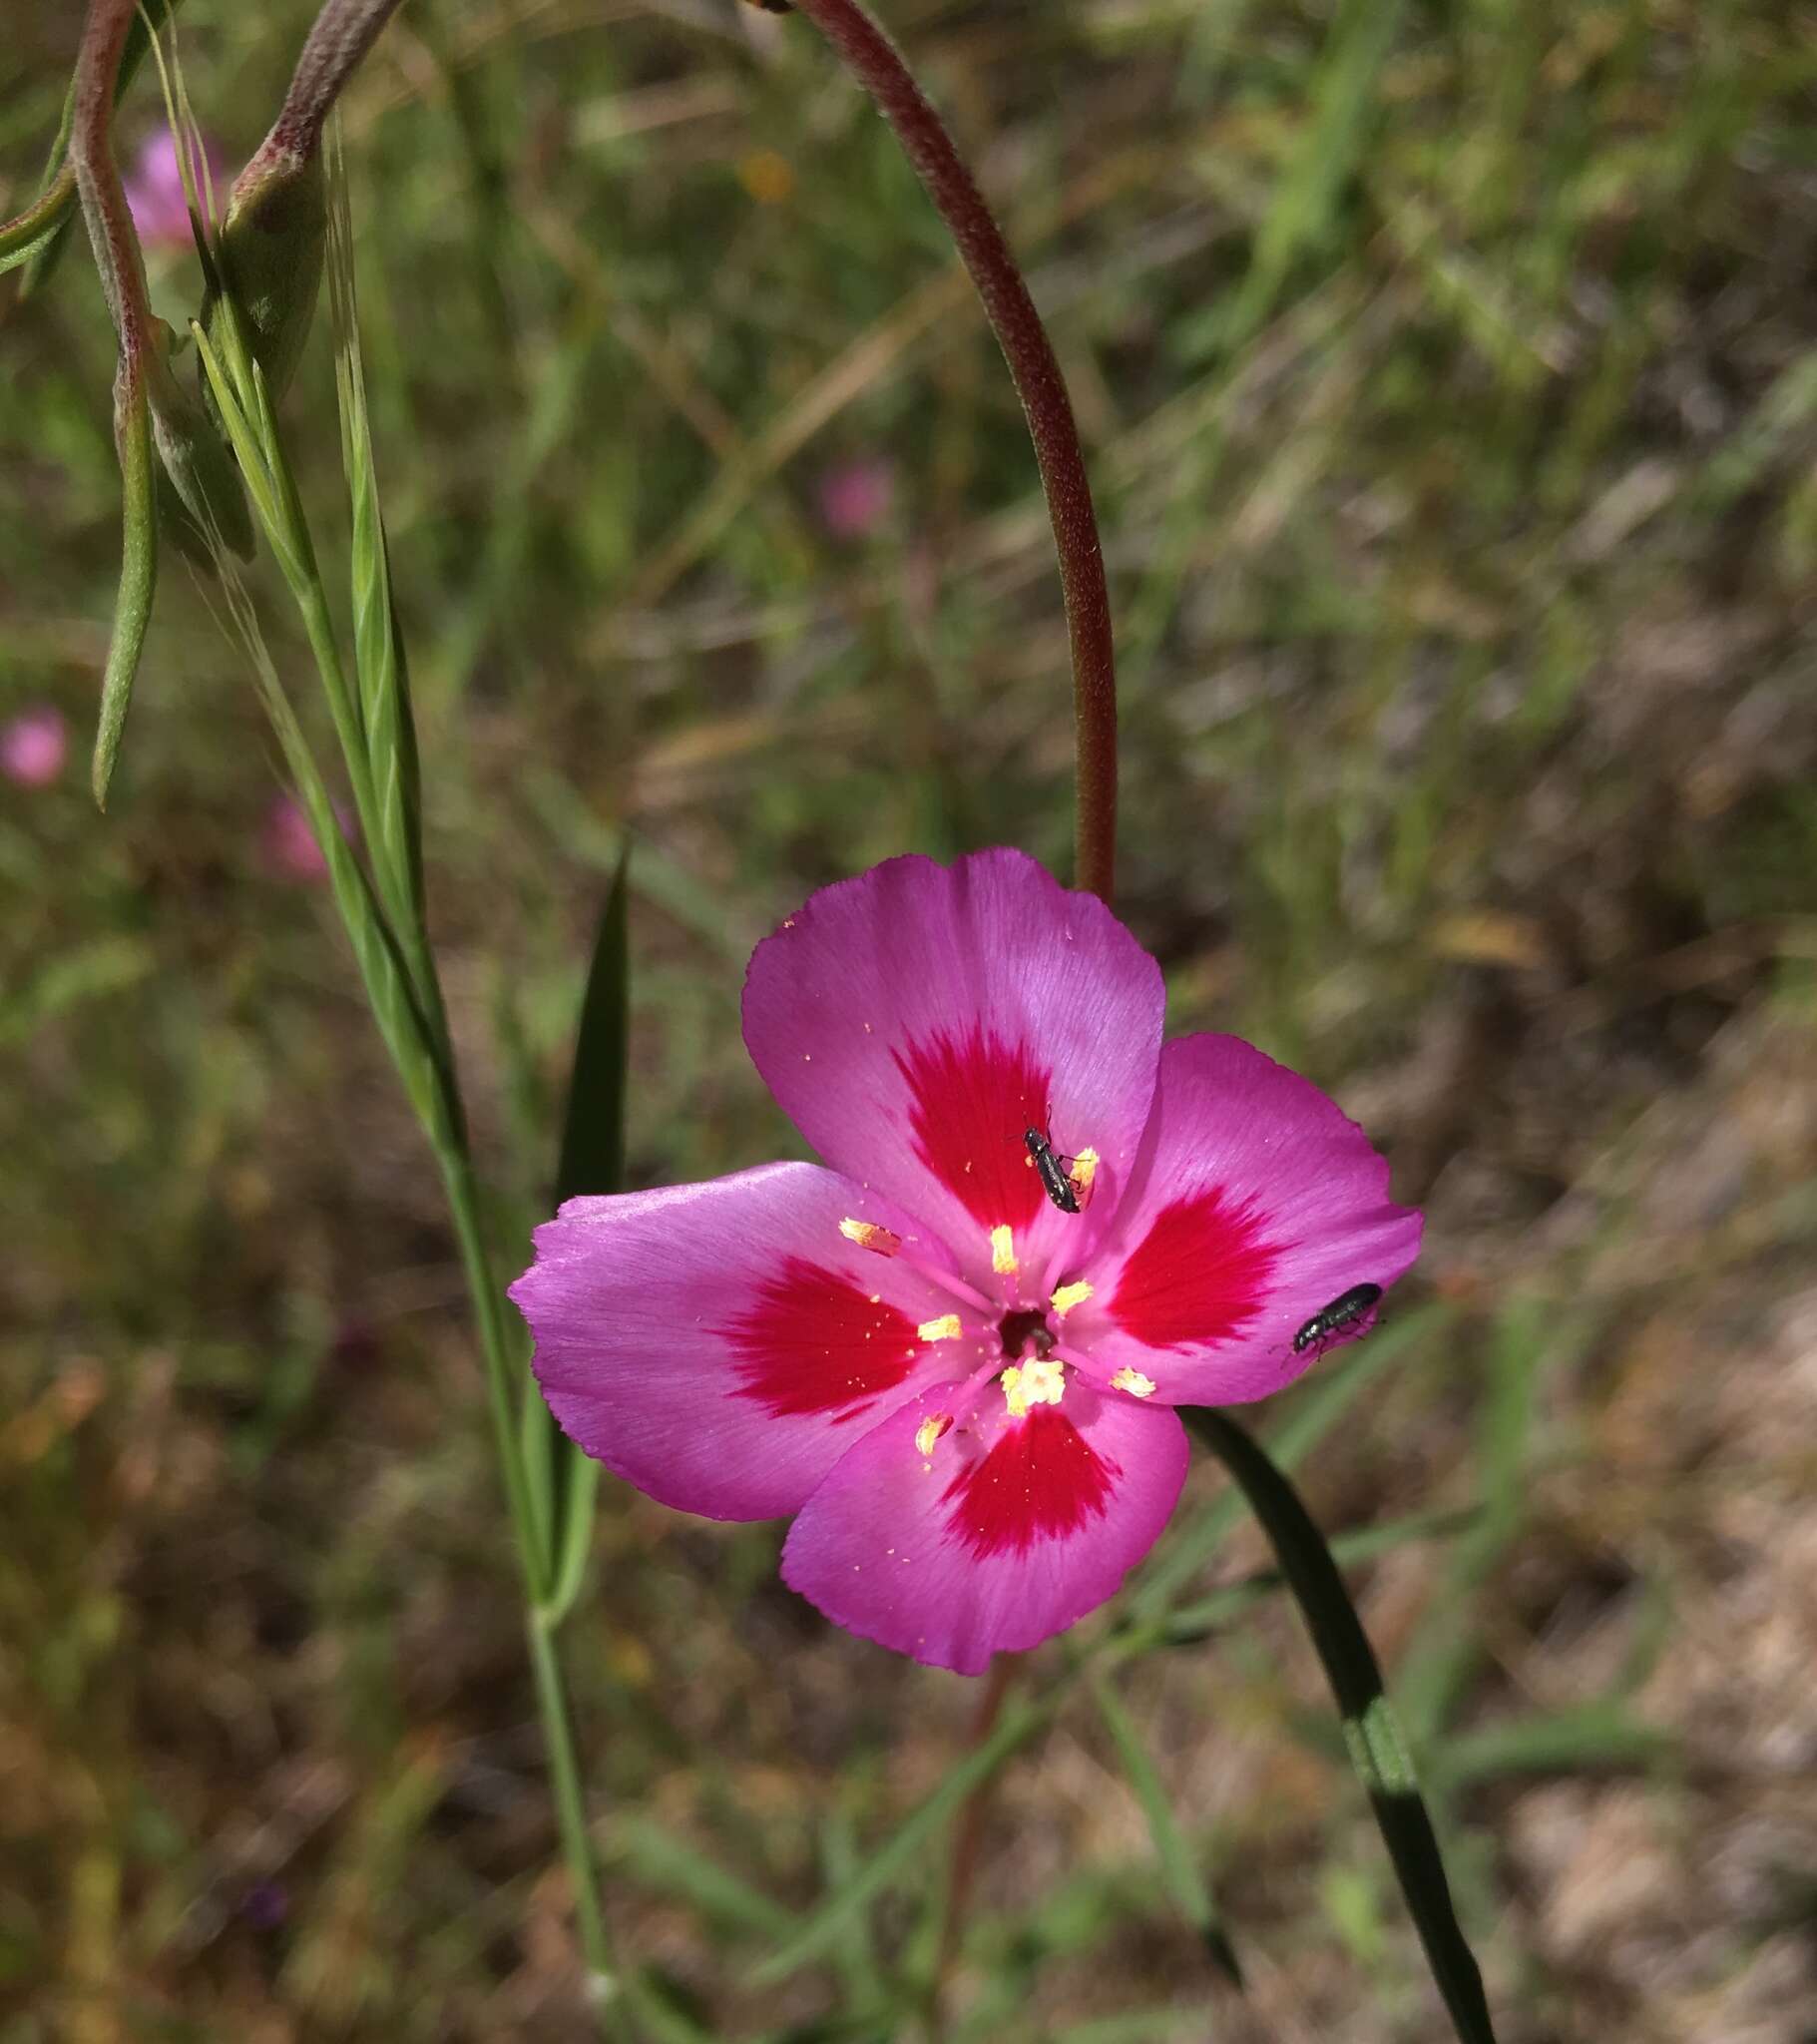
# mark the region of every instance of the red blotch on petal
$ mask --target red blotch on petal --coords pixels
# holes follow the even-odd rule
[[[1200,1346],[1234,1335],[1259,1309],[1279,1251],[1263,1240],[1260,1221],[1249,1205],[1231,1206],[1215,1188],[1164,1208],[1126,1264],[1109,1309],[1118,1326],[1135,1338],[1154,1348]]]
[[[983,1227],[1027,1227],[1046,1198],[1027,1151],[1025,1130],[1045,1128],[1053,1073],[1024,1046],[1011,1044],[977,1024],[963,1040],[942,1033],[893,1056],[911,1089],[910,1126],[919,1159]]]
[[[941,1499],[956,1505],[948,1524],[977,1558],[1010,1552],[1025,1555],[1037,1540],[1064,1538],[1105,1513],[1119,1465],[1102,1458],[1059,1410],[1043,1405],[1005,1429],[987,1455],[953,1480]]]
[[[764,1280],[751,1307],[719,1332],[736,1351],[741,1395],[753,1398],[777,1417],[837,1412],[840,1422],[855,1417],[881,1394],[899,1384],[914,1364],[917,1338],[915,1325],[894,1304],[874,1299],[849,1279],[796,1257],[788,1257],[778,1275]]]

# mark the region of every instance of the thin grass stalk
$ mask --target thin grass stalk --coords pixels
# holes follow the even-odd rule
[[[326,790],[267,660],[261,692],[325,857],[381,1029],[440,1167],[479,1339],[498,1458],[525,1587],[527,1633],[559,1830],[573,1888],[578,1930],[597,2016],[611,2037],[632,2037],[627,1998],[619,1991],[589,1836],[575,1739],[555,1648],[557,1560],[530,1499],[517,1420],[516,1371],[506,1303],[486,1242],[481,1192],[469,1149],[457,1071],[419,896],[382,852],[363,709],[349,688],[311,538],[257,366],[245,351],[231,313],[224,326],[226,363],[196,327],[200,357],[247,478],[253,502],[302,616],[361,817],[362,838],[374,872],[370,883],[336,825]]]
[[[1114,888],[1117,811],[1117,700],[1113,631],[1098,525],[1074,413],[1054,350],[1021,271],[984,198],[939,118],[886,34],[856,0],[794,0],[795,9],[813,22],[880,109],[949,230],[976,287],[1012,374],[1028,420],[1055,535],[1072,652],[1076,731],[1076,882],[1109,902]]]

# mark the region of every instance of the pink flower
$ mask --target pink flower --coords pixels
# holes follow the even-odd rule
[[[268,874],[276,878],[306,884],[318,882],[327,876],[328,867],[302,804],[287,792],[275,796],[266,812],[259,843],[260,860]],[[337,802],[334,809],[343,836],[351,838],[351,821],[341,804]]]
[[[143,143],[133,170],[123,181],[127,200],[139,238],[148,247],[189,249],[193,239],[176,136],[168,127],[159,127]],[[228,181],[226,159],[212,140],[204,139],[203,148],[218,210],[225,208]],[[197,166],[198,185],[205,183]]]
[[[62,714],[52,705],[38,704],[11,719],[0,731],[0,772],[17,785],[40,788],[54,782],[62,773],[68,755],[68,729]]]
[[[821,519],[833,538],[849,541],[863,539],[876,530],[889,515],[894,495],[894,468],[888,461],[874,457],[850,461],[824,472],[817,487]]]
[[[1187,1466],[1187,1439],[1172,1405],[1252,1401],[1292,1381],[1324,1344],[1293,1345],[1304,1322],[1356,1283],[1392,1284],[1418,1254],[1420,1217],[1389,1203],[1387,1165],[1326,1095],[1237,1038],[1201,1033],[1163,1045],[1160,970],[1097,898],[1067,891],[1025,855],[1000,848],[941,865],[905,856],[819,892],[754,952],[743,993],[744,1039],[760,1074],[827,1166],[783,1162],[698,1185],[571,1202],[536,1234],[537,1262],[512,1289],[536,1336],[536,1371],[555,1416],[587,1451],[665,1504],[722,1520],[796,1515],[782,1555],[783,1578],[840,1626],[931,1664],[977,1674],[997,1651],[1031,1649],[1110,1598],[1170,1516]],[[1027,1130],[1053,1134],[1062,1211],[1032,1160]]]

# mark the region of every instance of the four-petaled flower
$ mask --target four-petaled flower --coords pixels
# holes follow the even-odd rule
[[[537,1262],[512,1289],[536,1336],[536,1372],[557,1419],[586,1450],[666,1505],[724,1520],[796,1515],[782,1554],[783,1578],[838,1624],[924,1662],[977,1674],[997,1651],[1030,1649],[1106,1601],[1160,1534],[1182,1486],[1188,1443],[1172,1405],[1241,1403],[1280,1389],[1315,1358],[1293,1347],[1300,1326],[1353,1283],[1392,1284],[1417,1255],[1420,1217],[1389,1202],[1387,1164],[1326,1095],[1237,1038],[1203,1033],[1163,1044],[1160,970],[1097,898],[1067,891],[1024,854],[999,848],[942,865],[906,856],[819,892],[753,953],[743,997],[744,1041],[776,1099],[827,1164],[780,1163],[702,1184],[570,1202],[537,1235]],[[1078,1213],[1045,1191],[1028,1133],[1050,1139]]]

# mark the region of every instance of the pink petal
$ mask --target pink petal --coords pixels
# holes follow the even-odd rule
[[[845,1217],[911,1235],[914,1224],[873,1194],[810,1164],[778,1164],[710,1182],[631,1195],[572,1200],[536,1234],[537,1262],[510,1291],[536,1335],[535,1372],[558,1421],[589,1453],[663,1503],[710,1517],[753,1520],[795,1511],[857,1436],[933,1376],[951,1372],[953,1349],[920,1338],[917,1328],[948,1313],[955,1301],[905,1262],[859,1248],[839,1232]]]
[[[789,1585],[844,1628],[928,1664],[977,1675],[998,1651],[1026,1651],[1066,1628],[1110,1598],[1154,1542],[1176,1503],[1188,1460],[1185,1433],[1173,1413],[1096,1390],[1074,1376],[1060,1406],[1036,1405],[1024,1419],[1011,1419],[994,1381],[979,1394],[977,1413],[923,1451],[916,1433],[960,1394],[957,1382],[929,1386],[852,1447],[802,1509],[783,1548],[782,1572]]]
[[[946,1240],[973,1280],[990,1284],[992,1228],[1011,1226],[1016,1254],[1035,1282],[1060,1244],[1077,1248],[1104,1231],[1133,1168],[1151,1099],[1165,999],[1157,966],[1098,899],[1065,889],[1036,862],[1016,850],[994,849],[959,859],[949,869],[923,857],[900,857],[816,894],[754,953],[744,989],[744,1035],[753,1060],[782,1107],[829,1164],[901,1203]],[[1046,1200],[1023,1139],[1028,1127],[1041,1129],[1065,1155],[1093,1148],[1102,1161],[1088,1215],[1064,1215]]]
[[[1293,1336],[1312,1315],[1356,1283],[1390,1286],[1418,1256],[1421,1216],[1389,1202],[1389,1168],[1361,1130],[1319,1089],[1236,1037],[1205,1034],[1174,1040],[1163,1049],[1152,1126],[1134,1188],[1119,1213],[1114,1237],[1086,1271],[1064,1270],[1063,1280],[1083,1276],[1094,1290],[1064,1321],[1064,1347],[1106,1381],[1123,1368],[1140,1373],[1164,1403],[1227,1404],[1260,1398],[1292,1380],[1316,1359],[1316,1345],[1295,1354]]]

